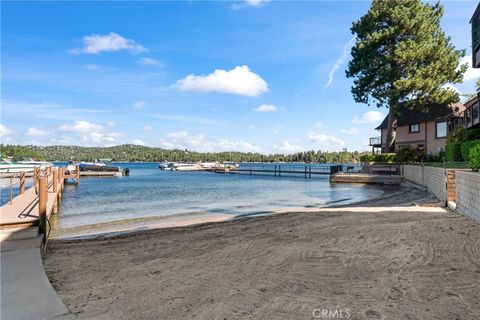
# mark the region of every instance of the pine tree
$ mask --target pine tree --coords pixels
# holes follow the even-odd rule
[[[440,27],[440,20],[443,14],[443,7],[438,3],[434,5],[425,4],[418,0],[373,0],[368,13],[352,24],[351,31],[356,37],[356,43],[351,52],[353,58],[349,63],[346,75],[354,78],[352,93],[356,102],[371,104],[374,101],[378,107],[389,107],[386,152],[393,152],[395,147],[397,115],[400,108],[419,108],[428,104],[443,104],[458,101],[458,93],[443,86],[448,83],[461,83],[467,65],[459,66],[459,59],[465,55],[465,50],[456,50]]]

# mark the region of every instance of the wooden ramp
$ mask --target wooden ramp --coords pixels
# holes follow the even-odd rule
[[[25,185],[26,173],[21,173],[19,177],[20,181],[19,186],[19,195],[9,201],[0,208],[0,241],[14,238],[22,232],[32,227],[39,228],[40,233],[47,233],[47,222],[50,216],[58,211],[58,206],[64,187],[65,182],[72,178],[75,183],[79,182],[78,171],[74,173],[66,173],[64,168],[58,168],[48,167],[41,170],[37,168],[32,176],[33,184],[29,189],[25,190]]]

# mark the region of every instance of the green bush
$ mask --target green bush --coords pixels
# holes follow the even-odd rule
[[[445,151],[445,155],[446,161],[451,162],[458,161],[462,161],[461,146],[462,143],[458,142],[451,142],[446,145]]]
[[[480,140],[480,128],[476,129],[470,129],[466,130],[466,141],[473,140]]]
[[[455,128],[453,132],[452,132],[448,135],[447,140],[448,143],[455,142],[462,142],[468,140],[468,136],[467,132],[464,128],[463,126],[458,126],[460,127]]]
[[[370,162],[374,161],[374,156],[371,154],[365,154],[360,156],[360,161],[363,162]]]
[[[469,150],[469,160],[470,166],[473,170],[478,171],[480,168],[480,143],[476,145]]]
[[[381,162],[392,163],[396,161],[396,154],[394,153],[385,153],[381,154],[375,155],[374,160],[376,162]]]
[[[396,154],[394,153],[385,153],[381,154],[377,154],[375,155],[367,154],[360,156],[360,161],[363,162],[378,162],[391,163],[396,162]]]
[[[470,154],[470,149],[478,145],[480,145],[480,140],[472,140],[470,141],[466,141],[462,143],[461,144],[461,156],[463,160],[468,161],[469,159]]]
[[[397,151],[397,156],[396,158],[398,162],[403,163],[416,163],[420,162],[425,161],[426,157],[426,152],[425,148],[418,147],[414,146],[405,146],[403,147],[399,147]]]

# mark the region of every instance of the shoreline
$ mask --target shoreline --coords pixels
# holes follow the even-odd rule
[[[72,314],[79,319],[201,319],[225,318],[230,319],[259,318],[286,319],[311,319],[314,308],[348,308],[353,319],[403,319],[414,315],[419,319],[442,318],[446,315],[474,320],[480,312],[477,296],[480,286],[477,280],[480,273],[480,227],[473,221],[442,207],[432,207],[435,198],[426,190],[409,188],[385,197],[342,207],[314,208],[300,212],[287,211],[279,214],[165,228],[155,228],[85,239],[52,240],[43,259],[45,270],[52,285]]]
[[[148,230],[165,229],[184,227],[195,227],[208,224],[249,219],[287,214],[325,211],[327,209],[356,207],[361,206],[371,207],[399,205],[402,206],[411,205],[415,202],[407,194],[412,193],[410,185],[401,185],[400,187],[392,186],[384,186],[387,190],[379,197],[372,197],[351,202],[345,203],[340,202],[352,200],[349,198],[326,202],[324,206],[294,207],[286,207],[269,210],[259,210],[246,213],[222,213],[207,211],[201,211],[181,213],[165,216],[155,216],[129,219],[62,229],[52,229],[51,237],[48,241],[64,241],[91,240],[109,238],[120,236],[134,236],[136,233]],[[430,203],[436,203],[437,199],[421,189],[417,191],[425,195]],[[417,195],[414,199],[419,200]]]

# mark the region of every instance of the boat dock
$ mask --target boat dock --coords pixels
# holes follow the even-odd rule
[[[18,237],[23,238],[25,234],[21,235],[22,231],[32,234],[43,234],[44,242],[49,231],[48,220],[51,215],[57,213],[59,204],[61,198],[65,183],[73,182],[77,185],[80,181],[80,172],[77,166],[77,170],[73,172],[68,172],[65,168],[47,167],[42,169],[38,168],[28,176],[25,172],[18,173],[16,176],[10,176],[10,200],[0,208],[1,213],[0,228],[1,235],[0,240],[13,239]],[[18,179],[18,195],[13,198],[13,179]],[[26,189],[25,185],[28,178],[34,179],[31,187]]]
[[[303,176],[306,178],[311,178],[316,175],[332,175],[343,171],[343,165],[331,165],[327,164],[317,165],[282,164],[270,165],[272,164],[260,164],[257,163],[244,165],[242,167],[228,168],[217,168],[207,169],[210,171],[218,173],[241,174],[248,174],[252,175],[261,174],[271,175],[280,177],[288,175]]]

